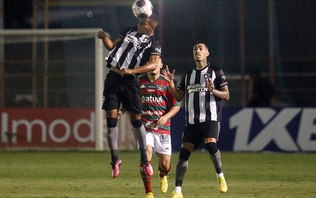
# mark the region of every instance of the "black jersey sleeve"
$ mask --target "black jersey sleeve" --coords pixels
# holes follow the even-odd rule
[[[152,45],[150,49],[150,55],[156,55],[161,56],[161,46],[158,40],[154,40]]]
[[[155,40],[151,41],[153,42],[150,48],[146,49],[141,60],[140,65],[143,65],[147,63],[148,62],[151,55],[156,55],[161,56],[161,46],[159,42],[160,41]]]
[[[228,84],[225,73],[224,72],[221,68],[217,67],[212,67],[213,71],[214,70],[216,77],[214,82],[216,90],[217,89],[219,89],[224,86]]]

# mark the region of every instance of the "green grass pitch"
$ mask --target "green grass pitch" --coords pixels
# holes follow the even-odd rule
[[[62,197],[77,198],[84,197],[93,198],[104,197],[115,198],[144,197],[144,190],[139,171],[139,156],[137,152],[121,152],[120,156],[123,161],[120,176],[116,179],[111,179],[111,168],[109,162],[110,157],[108,152],[81,152],[77,151],[69,152],[58,151],[54,152],[11,152],[1,151],[0,156],[0,197],[8,198],[13,197]],[[207,152],[194,152],[190,159],[189,166],[183,185],[184,198],[230,197],[235,198],[274,197],[279,198],[296,197],[316,197],[316,153],[298,154],[264,153],[242,153],[222,152],[223,166],[229,189],[227,193],[220,193],[217,188],[214,169]],[[165,194],[160,194],[157,172],[156,158],[152,159],[155,172],[152,183],[155,198],[169,198],[174,185],[175,170],[178,154],[174,152],[172,160],[172,168],[169,178],[169,191]]]

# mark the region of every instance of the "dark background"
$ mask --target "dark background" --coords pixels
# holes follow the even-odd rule
[[[211,50],[211,62],[221,67],[229,77],[231,91],[235,98],[241,98],[241,81],[251,69],[258,69],[266,76],[273,80],[277,93],[277,106],[315,106],[316,50],[316,13],[316,0],[289,0],[275,1],[263,0],[259,1],[247,0],[152,0],[155,8],[155,12],[159,15],[160,21],[159,29],[157,30],[162,44],[164,62],[176,71],[179,76],[193,67],[192,54],[192,45],[195,40],[204,40],[208,43]],[[137,25],[137,20],[132,14],[131,10],[132,0],[92,0],[88,1],[64,0],[37,1],[29,0],[4,0],[4,29],[57,28],[102,28],[115,37],[124,27]],[[244,106],[241,100],[232,100],[227,106]],[[47,24],[44,18],[46,13],[44,6],[48,6]],[[274,64],[270,68],[271,60]],[[273,40],[269,40],[272,36]]]

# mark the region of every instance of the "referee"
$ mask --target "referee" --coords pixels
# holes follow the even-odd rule
[[[153,174],[152,167],[146,156],[146,132],[141,120],[142,107],[141,102],[137,74],[146,73],[156,68],[161,55],[161,46],[153,33],[158,25],[158,17],[153,13],[150,18],[140,19],[137,26],[125,29],[119,34],[118,38],[111,40],[107,34],[103,31],[97,32],[97,37],[102,40],[105,46],[110,52],[106,59],[107,61],[107,66],[110,70],[104,82],[104,92],[103,90],[104,99],[103,108],[106,112],[107,127],[108,131],[107,136],[108,143],[111,154],[112,178],[115,178],[119,176],[121,161],[118,156],[118,132],[117,123],[120,106],[122,104],[123,108],[130,113],[131,121],[132,125],[135,129],[135,137],[139,145],[140,157],[140,164],[141,168],[146,174],[151,175]]]
[[[219,134],[222,109],[221,100],[229,101],[229,93],[228,86],[224,72],[220,68],[210,65],[207,60],[210,53],[206,43],[199,41],[193,45],[193,55],[195,62],[195,68],[190,70],[183,78],[177,89],[174,83],[175,70],[173,70],[171,74],[168,67],[163,71],[164,77],[168,80],[170,89],[177,101],[185,100],[185,110],[186,124],[184,133],[182,139],[182,144],[176,169],[175,188],[172,194],[172,198],[183,198],[182,187],[184,176],[188,167],[188,161],[191,154],[201,143],[203,140],[215,168],[217,175],[218,187],[221,192],[226,192],[228,188],[224,176],[222,169],[221,155],[217,146],[217,142]]]

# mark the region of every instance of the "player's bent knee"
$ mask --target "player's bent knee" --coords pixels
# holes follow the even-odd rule
[[[106,118],[107,124],[107,125],[109,128],[113,128],[117,126],[117,119],[115,118]]]
[[[135,121],[131,121],[131,123],[134,128],[138,128],[142,126],[142,122],[139,120],[133,120]]]
[[[217,144],[215,142],[212,142],[205,144],[206,148],[210,154],[215,154],[218,150]]]
[[[181,148],[179,156],[179,159],[186,161],[188,160],[191,154],[192,153],[188,150],[184,148]]]

